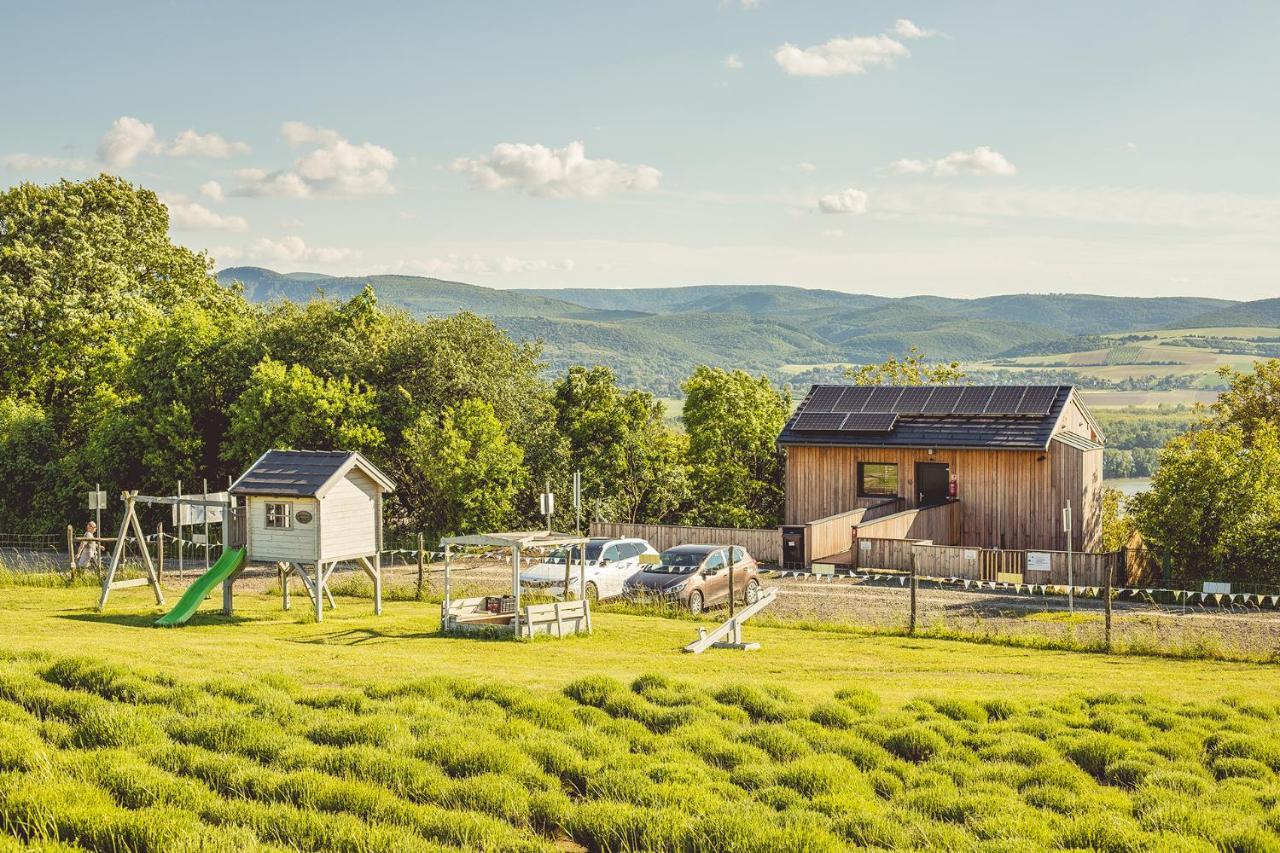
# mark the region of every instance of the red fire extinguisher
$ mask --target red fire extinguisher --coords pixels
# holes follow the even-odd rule
[[[956,477],[952,476],[949,481],[948,488],[948,498],[954,499],[958,497],[958,482]]]

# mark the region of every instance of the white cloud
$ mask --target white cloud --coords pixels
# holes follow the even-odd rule
[[[729,70],[736,71],[744,68],[744,62],[735,54],[731,54],[722,61],[723,66]]]
[[[843,190],[821,196],[818,201],[818,208],[822,213],[831,214],[862,214],[867,211],[868,201],[868,195],[863,191],[852,188],[848,188]]]
[[[211,180],[201,184],[200,191],[203,196],[214,201],[222,201],[225,196],[223,188],[219,182],[215,180]]]
[[[227,140],[217,133],[201,134],[191,129],[182,131],[171,143],[164,146],[165,153],[174,157],[191,157],[224,158],[234,155],[248,153],[250,149],[247,143]]]
[[[221,231],[242,232],[247,230],[248,224],[244,217],[219,214],[196,202],[192,201],[181,195],[167,195],[161,194],[160,199],[169,210],[171,228],[182,231]]]
[[[802,162],[796,165],[796,169],[801,172],[810,173],[817,171],[817,167],[815,164],[808,162]]]
[[[216,246],[207,250],[215,261],[215,264],[220,265],[230,261],[237,260],[243,256],[243,251],[237,248],[229,246]]]
[[[773,55],[776,62],[788,75],[826,77],[866,73],[868,68],[879,66],[891,67],[896,60],[907,57],[911,54],[902,43],[884,34],[866,37],[836,38],[823,44],[803,49],[788,42],[774,50]]]
[[[929,38],[937,35],[937,31],[922,29],[909,19],[902,18],[895,21],[894,31],[899,37],[910,39],[916,39]]]
[[[219,214],[196,202],[178,194],[160,194],[160,200],[168,208],[171,228],[181,231],[218,231],[241,232],[247,230],[248,224],[244,217]]]
[[[282,124],[282,133],[292,146],[313,146],[295,161],[292,168],[269,171],[257,168],[239,170],[236,174],[244,183],[232,191],[233,195],[255,197],[272,196],[302,198],[316,194],[343,195],[389,194],[396,191],[390,180],[390,172],[397,164],[397,157],[388,148],[370,143],[354,144],[343,138],[335,131],[311,126],[301,122],[292,121]]]
[[[247,253],[250,257],[266,261],[283,262],[315,261],[328,264],[339,263],[355,259],[360,254],[355,250],[347,248],[311,247],[299,236],[291,235],[275,240],[267,238],[257,238],[249,247]]]
[[[658,169],[645,165],[631,165],[603,159],[593,160],[586,157],[584,143],[576,141],[556,150],[539,144],[503,143],[496,145],[490,155],[484,159],[458,158],[453,165],[454,170],[468,175],[474,186],[491,190],[514,188],[535,196],[559,198],[586,198],[601,197],[616,191],[651,191],[658,186],[661,175]]]
[[[1011,176],[1017,173],[1017,167],[1000,153],[986,146],[979,146],[969,152],[955,151],[937,160],[900,159],[890,164],[886,170],[892,174],[922,174],[931,173],[936,176],[951,176],[959,174],[966,174],[982,176]]]
[[[111,168],[122,169],[131,166],[142,153],[159,151],[154,126],[129,116],[122,116],[114,121],[111,127],[101,138],[97,152],[100,160]]]
[[[24,153],[14,153],[0,157],[0,163],[13,170],[26,172],[35,171],[56,171],[60,170],[83,171],[90,169],[91,165],[87,160],[72,158],[63,158],[40,155],[32,155]]]
[[[1135,153],[1138,151],[1138,147],[1137,143],[1131,141],[1124,144],[1124,150],[1129,153]]]

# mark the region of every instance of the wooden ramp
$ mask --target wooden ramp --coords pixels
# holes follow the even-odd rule
[[[747,606],[709,633],[704,628],[699,628],[699,639],[683,648],[686,653],[699,654],[711,647],[722,648],[732,648],[742,650],[755,650],[759,648],[759,643],[743,643],[741,636],[741,627],[744,622],[776,600],[778,590],[774,586],[762,591],[758,600],[753,604]]]

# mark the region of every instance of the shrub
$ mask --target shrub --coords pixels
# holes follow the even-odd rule
[[[943,751],[946,747],[946,742],[942,736],[921,724],[917,724],[891,732],[885,740],[884,747],[895,755],[908,761],[917,763],[926,761]]]
[[[606,676],[595,675],[577,679],[566,686],[563,691],[566,696],[581,704],[593,707],[602,707],[609,698],[623,690],[622,685],[615,680]]]
[[[1105,772],[1108,764],[1126,757],[1131,750],[1130,745],[1116,736],[1101,734],[1086,734],[1066,749],[1066,755],[1082,769],[1098,780],[1105,781]]]
[[[739,684],[723,688],[715,693],[716,700],[723,704],[742,708],[755,722],[779,722],[804,716],[797,699],[787,691],[776,688],[768,689]]]

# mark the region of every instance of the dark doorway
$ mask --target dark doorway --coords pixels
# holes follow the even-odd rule
[[[945,503],[948,498],[949,484],[949,464],[943,463],[918,462],[916,468],[917,506],[928,506]]]

